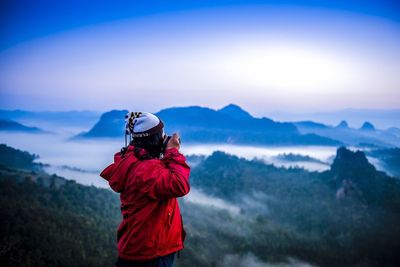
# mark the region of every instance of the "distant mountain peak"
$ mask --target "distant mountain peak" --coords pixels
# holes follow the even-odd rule
[[[360,129],[361,130],[370,131],[374,131],[375,129],[374,125],[371,123],[367,121],[366,122],[365,121]]]
[[[348,124],[346,120],[342,120],[336,127],[337,128],[343,129],[347,129],[349,128]]]
[[[76,138],[87,137],[104,137],[119,136],[123,136],[124,130],[124,117],[128,111],[126,110],[112,110],[102,114],[99,121],[87,132],[83,132],[77,135]]]
[[[365,173],[371,172],[375,172],[375,167],[369,163],[365,153],[359,150],[355,151],[355,152],[350,150],[345,147],[339,147],[337,151],[335,159],[331,167],[331,171],[338,175],[339,179],[352,179],[360,177],[366,176]]]
[[[240,106],[234,104],[230,104],[218,110],[218,112],[223,113],[230,116],[238,119],[247,118],[252,118],[252,116],[247,111],[243,110]]]

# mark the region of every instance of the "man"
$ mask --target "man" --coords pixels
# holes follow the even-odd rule
[[[168,137],[164,134],[164,123],[155,115],[145,112],[130,113],[128,120],[128,130],[133,138],[128,147],[124,150],[115,154],[113,163],[101,172],[100,176],[108,181],[111,188],[116,192],[120,193],[121,207],[123,219],[117,231],[118,255],[117,266],[162,266],[169,267],[173,265],[175,253],[183,249],[184,245],[185,234],[177,198],[186,195],[190,189],[189,181],[190,169],[186,162],[186,158],[179,152],[180,146],[180,138],[176,133],[171,137],[165,147],[163,147]]]

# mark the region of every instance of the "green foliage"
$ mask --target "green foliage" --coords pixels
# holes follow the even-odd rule
[[[400,182],[378,171],[368,163],[363,152],[355,153],[341,147],[330,170],[322,173],[310,172],[300,168],[278,168],[256,160],[250,161],[218,152],[206,158],[190,158],[197,163],[192,169],[191,178],[192,187],[239,209],[240,213],[233,213],[228,210],[180,199],[181,210],[187,235],[184,249],[176,263],[176,267],[191,266],[229,266],[224,263],[227,255],[236,255],[238,260],[250,253],[262,262],[274,263],[291,262],[292,258],[320,266],[398,266],[400,246]],[[118,195],[108,190],[80,185],[72,181],[38,172],[17,170],[1,167],[0,172],[0,266],[112,266],[117,257],[116,232],[120,218]]]
[[[116,247],[115,232],[120,219],[119,210],[119,204],[117,196],[110,191],[93,187],[82,186],[72,181],[67,181],[62,185],[56,186],[55,177],[42,174],[12,171],[2,169],[0,179],[0,237],[2,241],[0,247],[0,266],[111,266],[116,258]],[[40,181],[37,176],[50,181],[50,186],[45,186],[33,180]],[[11,177],[16,175],[26,177],[21,183]]]
[[[397,252],[400,248],[400,182],[376,171],[361,152],[353,152],[341,147],[330,171],[322,173],[310,172],[296,168],[289,169],[279,168],[256,161],[249,161],[217,151],[194,169],[190,180],[193,186],[241,207],[242,211],[239,216],[219,213],[212,213],[210,209],[184,202],[182,208],[189,230],[189,238],[187,244],[190,249],[184,252],[193,262],[191,266],[219,266],[221,257],[228,254],[242,255],[250,252],[265,262],[280,262],[292,257],[321,266],[395,266],[400,259]],[[351,184],[352,190],[348,189],[341,199],[336,196],[345,179]],[[243,203],[243,197],[257,196],[250,202]],[[188,266],[190,260],[186,259],[180,266]]]
[[[39,168],[39,165],[32,162],[39,156],[28,153],[28,152],[15,149],[4,144],[0,144],[0,165],[3,165],[11,168],[24,169],[30,170]]]

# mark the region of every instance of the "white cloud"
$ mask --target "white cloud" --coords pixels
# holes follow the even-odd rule
[[[222,209],[227,210],[230,214],[234,215],[238,215],[241,209],[237,206],[222,199],[208,195],[201,191],[192,187],[188,195],[184,199],[184,201],[187,201],[192,203],[206,206],[218,209]]]
[[[251,253],[249,253],[244,255],[232,254],[225,255],[222,261],[217,267],[310,267],[315,266],[308,263],[292,258],[288,258],[287,262],[273,263],[269,263],[263,262]]]

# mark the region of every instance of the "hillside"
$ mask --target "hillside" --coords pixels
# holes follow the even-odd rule
[[[180,200],[185,225],[188,235],[184,250],[175,266],[243,266],[247,264],[286,263],[290,266],[299,264],[325,266],[395,266],[399,260],[400,238],[399,214],[400,204],[400,182],[378,171],[368,163],[363,152],[352,152],[344,148],[340,148],[331,169],[323,173],[310,172],[296,168],[284,169],[265,164],[259,161],[249,161],[217,151],[207,158],[201,158],[192,170],[191,179],[192,189],[189,197]],[[120,219],[118,195],[108,190],[80,185],[63,178],[33,171],[21,171],[3,165],[0,169],[0,213],[2,217],[0,228],[1,249],[0,264],[4,266],[56,265],[61,266],[112,266],[116,256],[115,233]],[[26,157],[24,152],[13,151],[17,156]]]
[[[386,169],[395,176],[399,178],[400,178],[400,149],[398,146],[397,148],[379,149],[372,149],[374,150],[367,151],[367,155],[372,156],[377,158],[382,162],[383,162],[385,169]]]
[[[108,190],[84,186],[57,176],[51,176],[36,170],[37,166],[30,161],[34,156],[18,150],[13,151],[13,158],[18,158],[23,164],[14,165],[13,167],[22,167],[26,170],[13,169],[5,159],[2,148],[0,171],[0,262],[0,266],[110,266],[116,257],[115,230],[119,222],[119,201],[117,195]],[[9,155],[11,148],[6,148]]]
[[[32,127],[26,126],[20,123],[13,121],[0,119],[0,131],[18,132],[33,133],[41,133],[45,132],[41,129],[37,127]]]
[[[35,163],[34,160],[38,159],[39,155],[31,154],[28,152],[15,149],[4,144],[0,144],[0,166],[17,169],[31,170],[36,171],[41,170],[44,164]]]
[[[202,258],[215,259],[220,255],[235,255],[238,264],[247,260],[245,256],[249,253],[262,262],[274,262],[289,261],[293,258],[306,262],[320,266],[395,266],[400,259],[397,252],[400,248],[400,227],[398,223],[400,216],[400,182],[375,169],[367,160],[363,152],[353,152],[342,147],[338,151],[334,162],[330,170],[319,174],[295,168],[289,169],[278,168],[255,161],[248,161],[218,152],[209,157],[194,169],[191,182],[194,187],[225,201],[225,205],[232,205],[240,209],[240,215],[220,212],[214,214],[200,206],[194,210],[183,207],[184,217],[194,235],[188,242],[190,249],[197,260],[201,260],[194,251],[202,251]],[[211,248],[203,245],[207,242],[218,245]],[[215,234],[209,233],[212,228]],[[205,238],[202,233],[207,233]]]

